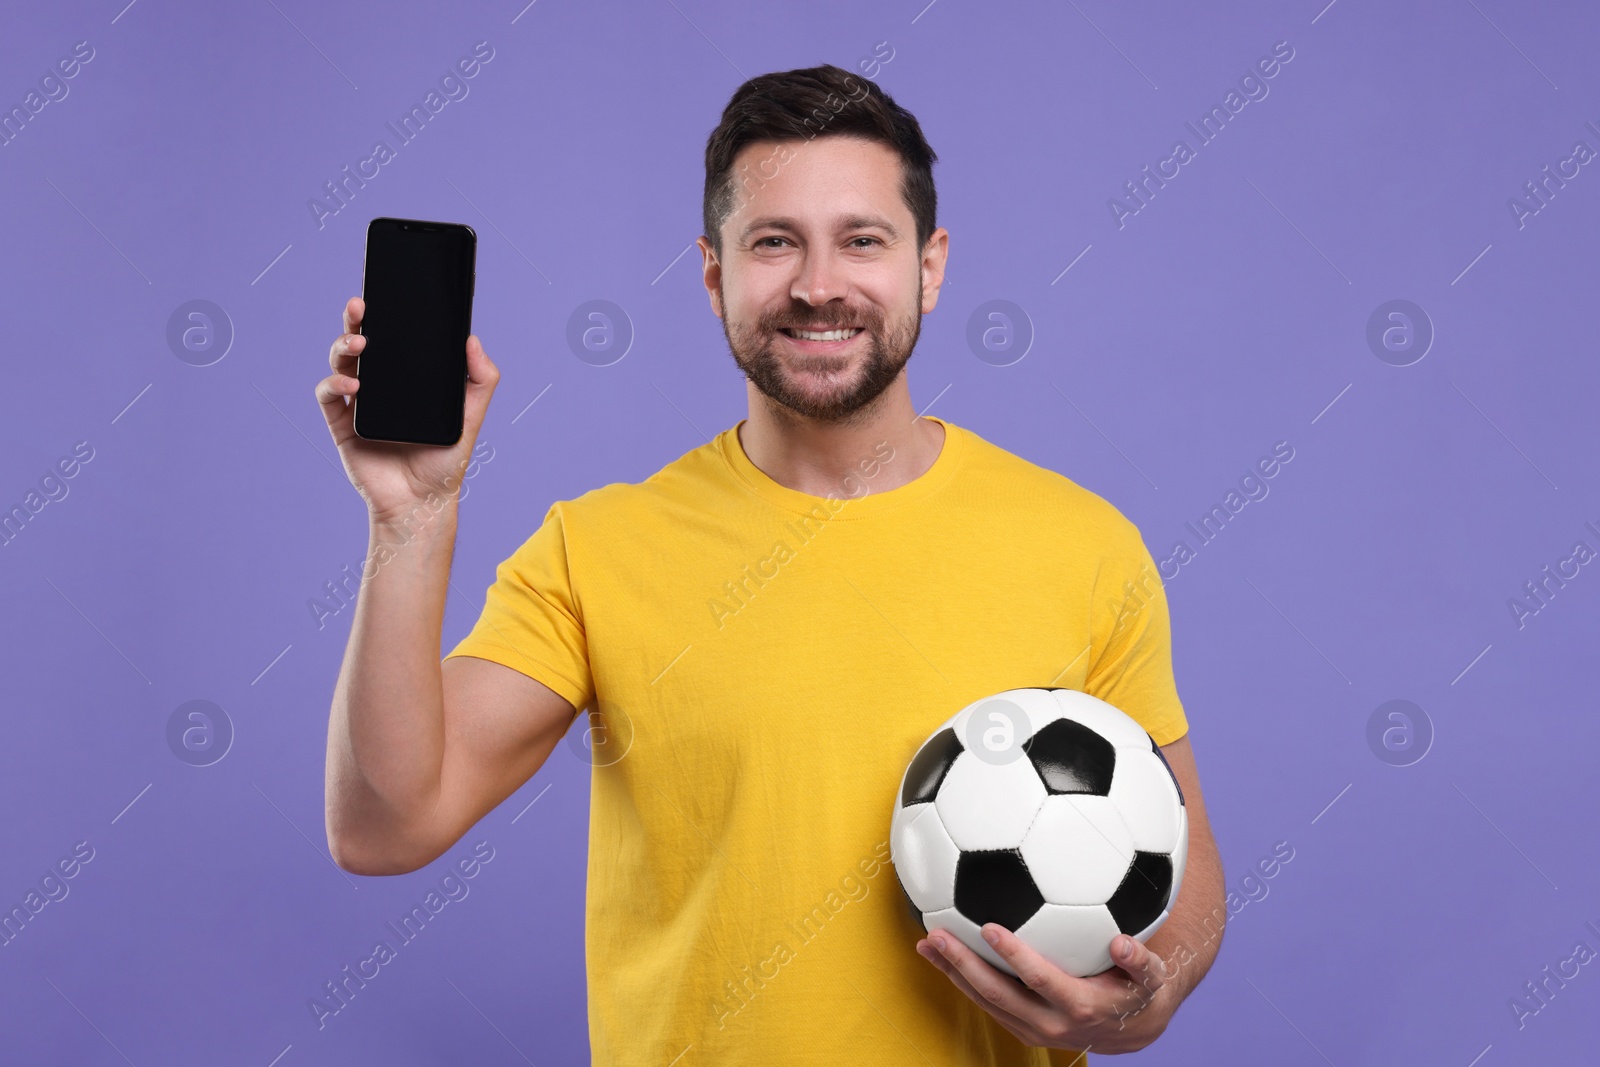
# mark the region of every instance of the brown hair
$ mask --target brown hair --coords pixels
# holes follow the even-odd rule
[[[721,227],[734,208],[736,182],[763,184],[764,179],[745,168],[741,177],[733,173],[733,160],[747,144],[762,141],[811,140],[818,136],[852,136],[882,143],[897,152],[902,162],[901,196],[915,219],[918,252],[924,249],[936,226],[936,195],[931,166],[938,158],[923,136],[918,120],[873,82],[827,63],[816,67],[769,73],[747,80],[736,90],[706,144],[703,219],[705,235],[720,258],[722,252]]]

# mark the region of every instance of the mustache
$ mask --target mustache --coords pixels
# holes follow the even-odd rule
[[[762,326],[769,331],[792,328],[820,329],[824,330],[855,327],[862,327],[875,334],[881,325],[874,316],[865,313],[845,312],[828,315],[815,312],[796,311],[785,315],[762,319]]]

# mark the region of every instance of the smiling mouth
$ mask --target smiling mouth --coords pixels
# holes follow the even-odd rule
[[[796,341],[810,343],[837,343],[850,340],[863,331],[862,327],[846,327],[821,331],[817,331],[794,328],[781,328],[779,332]]]

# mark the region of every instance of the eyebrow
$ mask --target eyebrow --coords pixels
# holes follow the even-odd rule
[[[899,239],[901,235],[897,229],[886,220],[875,216],[859,215],[850,215],[837,219],[836,229],[843,230],[873,228],[884,231],[892,238]],[[754,220],[740,231],[739,237],[741,242],[745,241],[755,232],[762,229],[775,229],[798,233],[799,227],[792,218],[777,216],[766,216]]]

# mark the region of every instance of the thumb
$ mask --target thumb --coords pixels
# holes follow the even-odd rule
[[[469,427],[474,435],[482,424],[490,398],[499,380],[500,373],[496,365],[489,359],[477,335],[469,335],[466,347],[468,380],[465,393],[465,411]]]

